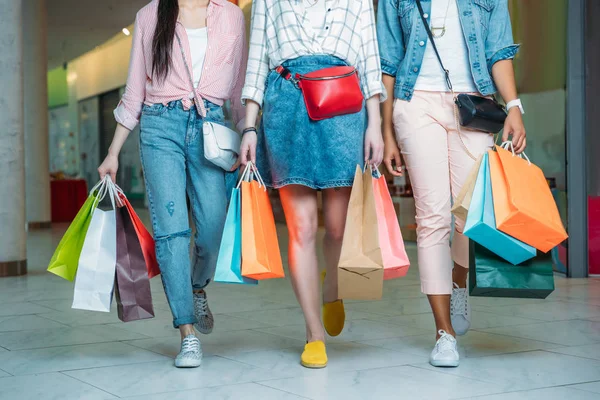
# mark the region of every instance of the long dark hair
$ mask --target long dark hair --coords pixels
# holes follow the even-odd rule
[[[157,16],[157,23],[153,39],[152,48],[153,61],[152,62],[152,75],[157,77],[159,80],[163,80],[167,77],[171,64],[171,53],[179,11],[179,7],[178,0],[159,0]]]

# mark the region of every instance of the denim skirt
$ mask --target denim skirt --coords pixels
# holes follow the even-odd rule
[[[364,137],[367,121],[364,103],[360,112],[335,117],[315,122],[309,118],[301,91],[289,81],[284,79],[274,70],[268,74],[264,100],[262,120],[258,134],[256,157],[257,166],[267,186],[277,188],[292,184],[301,185],[316,189],[322,189],[352,186],[356,166],[364,164]],[[288,60],[282,64],[294,74],[304,74],[327,67],[347,65],[342,59],[329,55],[311,55]]]

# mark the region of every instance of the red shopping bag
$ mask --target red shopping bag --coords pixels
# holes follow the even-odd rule
[[[405,276],[408,271],[410,263],[405,248],[398,220],[385,178],[380,173],[378,169],[373,170],[377,177],[373,179],[373,187],[376,209],[379,238],[379,242],[383,259],[384,273],[384,280],[394,279]]]
[[[160,274],[159,266],[156,258],[155,247],[155,243],[152,236],[148,231],[131,205],[129,201],[122,193],[119,197],[124,205],[125,205],[130,216],[141,245],[146,266],[148,273],[148,277],[151,278]]]

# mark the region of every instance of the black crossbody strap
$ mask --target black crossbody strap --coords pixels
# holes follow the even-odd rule
[[[439,63],[445,74],[446,83],[450,91],[453,92],[453,89],[448,70],[444,66],[439,53],[436,46],[432,33],[426,18],[425,19],[423,8],[420,0],[416,0],[416,4],[418,8],[420,15],[422,21],[427,33],[432,46],[439,62]],[[448,0],[451,1],[453,0]]]

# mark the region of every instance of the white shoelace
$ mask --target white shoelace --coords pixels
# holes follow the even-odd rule
[[[207,299],[205,295],[197,294],[195,294],[194,298],[195,302],[194,302],[198,312],[203,315],[206,315],[208,312],[208,304]]]
[[[454,315],[467,315],[468,311],[467,302],[467,293],[466,289],[459,288],[458,285],[454,284],[454,288],[451,301],[451,313]]]
[[[199,340],[194,336],[190,335],[186,337],[185,337],[182,343],[181,351],[183,354],[192,353],[196,354],[199,350]]]
[[[438,333],[440,337],[436,344],[437,352],[442,353],[446,351],[456,351],[456,340],[454,337],[443,330],[439,330]]]

